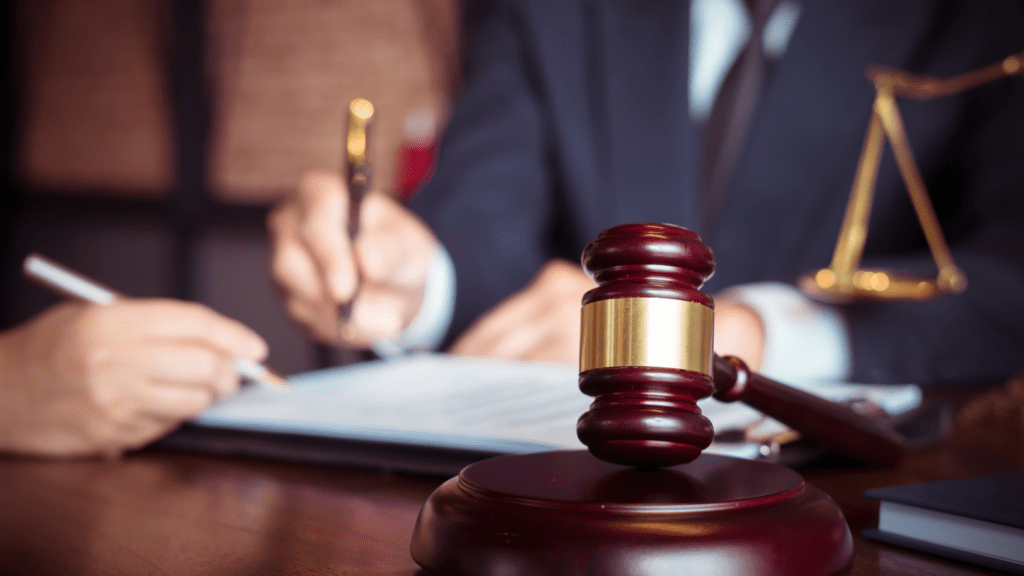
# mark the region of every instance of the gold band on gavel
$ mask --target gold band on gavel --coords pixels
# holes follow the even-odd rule
[[[660,367],[686,370],[711,375],[713,320],[713,309],[697,303],[663,298],[620,298],[591,302],[582,307],[580,371],[611,367]]]

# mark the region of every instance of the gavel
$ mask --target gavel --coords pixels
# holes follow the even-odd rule
[[[893,464],[906,453],[902,439],[891,430],[849,408],[774,381],[751,371],[741,359],[713,354],[713,298],[699,289],[715,270],[715,256],[697,234],[675,225],[642,223],[621,225],[605,230],[586,247],[582,259],[584,268],[598,285],[583,297],[579,389],[595,398],[589,410],[578,419],[577,435],[594,456],[609,462],[636,467],[664,467],[693,461],[712,441],[714,429],[695,402],[709,396],[728,402],[739,400],[785,424],[831,451],[873,464]]]
[[[853,411],[757,375],[738,359],[713,355],[713,299],[698,289],[714,270],[714,256],[697,235],[680,227],[658,224],[628,224],[602,232],[584,251],[583,266],[599,285],[583,297],[579,388],[595,400],[577,423],[578,438],[590,449],[499,456],[471,464],[438,488],[425,503],[413,533],[411,555],[431,573],[471,576],[582,574],[593,576],[754,573],[775,576],[840,574],[849,568],[853,558],[853,538],[841,511],[832,499],[786,466],[713,454],[698,455],[711,443],[714,429],[695,402],[712,394],[726,401],[741,400],[788,424],[831,449],[869,462],[888,463],[902,456],[902,444],[894,434]]]

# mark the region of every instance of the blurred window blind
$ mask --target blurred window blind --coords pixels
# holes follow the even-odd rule
[[[209,0],[210,59],[214,81],[211,174],[213,196],[225,202],[260,204],[270,202],[294,186],[303,172],[310,169],[340,170],[348,102],[357,96],[371,99],[376,109],[371,148],[376,186],[388,191],[395,179],[395,158],[403,140],[407,116],[432,117],[436,127],[443,123],[458,76],[458,0]]]
[[[25,85],[22,100],[18,173],[28,189],[67,192],[83,191],[110,195],[155,197],[165,195],[173,185],[173,172],[170,112],[159,40],[159,3],[148,0],[20,0],[17,11],[24,56]]]

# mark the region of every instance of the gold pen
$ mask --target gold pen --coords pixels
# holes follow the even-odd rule
[[[31,254],[23,261],[23,273],[29,278],[45,287],[62,295],[83,301],[103,305],[113,304],[121,295],[101,284],[38,254]],[[247,358],[232,358],[233,366],[240,375],[249,380],[274,389],[286,389],[289,385],[285,378],[271,368]]]
[[[360,208],[363,199],[370,189],[371,175],[371,167],[368,160],[369,128],[374,112],[373,104],[364,98],[356,98],[349,103],[349,115],[346,139],[346,158],[349,205],[347,229],[348,235],[353,244],[359,232]],[[360,292],[361,279],[357,270],[357,285],[350,300],[339,306],[339,313],[341,336],[348,341],[355,337],[350,323],[353,303]]]

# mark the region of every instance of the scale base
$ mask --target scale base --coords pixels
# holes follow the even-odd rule
[[[412,558],[429,571],[444,575],[485,576],[585,575],[590,576],[684,574],[830,575],[848,571],[853,557],[852,536],[840,510],[828,495],[805,483],[799,474],[782,466],[704,453],[691,463],[660,469],[634,469],[603,462],[586,451],[562,451],[499,457],[472,464],[437,489],[424,505],[412,536]]]

